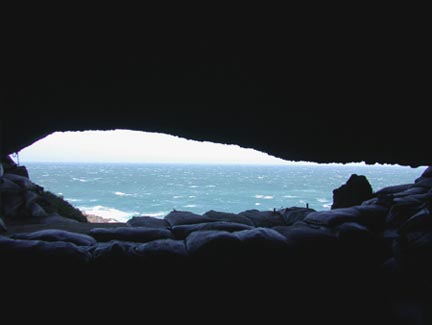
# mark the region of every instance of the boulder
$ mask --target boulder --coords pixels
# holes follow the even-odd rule
[[[390,186],[383,188],[378,191],[374,193],[374,196],[388,195],[391,195],[402,192],[409,189],[414,184],[410,183],[408,184],[404,184],[400,185]]]
[[[304,220],[306,223],[325,226],[328,227],[332,227],[339,224],[346,222],[358,222],[361,214],[359,210],[353,207],[349,208],[343,208],[335,209],[327,211],[321,211],[313,212],[307,215]]]
[[[207,217],[192,213],[193,212],[181,211],[174,210],[168,214],[164,219],[168,222],[171,227],[179,225],[191,224],[202,223],[211,222],[212,220]]]
[[[398,198],[394,199],[395,203],[393,205],[390,209],[386,219],[387,226],[393,228],[398,228],[403,224],[409,219],[416,214],[422,209],[427,206],[432,199],[432,193],[427,193],[425,194],[412,195],[406,197]]]
[[[416,179],[414,184],[411,186],[416,187],[422,187],[427,189],[428,190],[432,188],[432,177],[421,177],[417,179]]]
[[[136,260],[137,256],[135,249],[140,244],[133,242],[121,241],[115,240],[110,241],[102,243],[98,243],[94,246],[89,249],[92,257],[92,261],[97,264],[107,264],[111,265],[115,263],[122,263]]]
[[[255,276],[252,276],[252,278],[263,276],[268,273],[276,275],[276,272],[281,272],[291,262],[288,255],[287,246],[285,237],[275,230],[267,228],[256,228],[233,233],[240,241],[241,244],[238,248],[238,256],[236,259],[236,263],[240,264],[248,273],[248,270],[254,270]]]
[[[283,216],[277,211],[261,211],[253,209],[253,210],[242,211],[239,215],[246,217],[251,220],[255,227],[270,227],[286,225]]]
[[[356,235],[361,234],[366,234],[370,235],[371,234],[367,227],[355,222],[347,222],[342,224],[341,224],[334,228],[336,232],[339,239],[344,239],[348,237],[352,234]]]
[[[43,224],[74,224],[79,223],[79,221],[72,219],[63,217],[56,213],[52,213],[42,218],[35,218],[27,219],[28,223]]]
[[[90,230],[89,234],[93,237],[98,241],[105,242],[113,240],[125,241],[134,242],[146,242],[159,239],[163,239],[174,238],[170,230],[164,229],[141,227],[116,227],[114,228],[94,228]]]
[[[362,175],[352,174],[346,183],[337,189],[333,190],[333,200],[332,209],[345,208],[357,205],[359,205],[363,202],[372,198],[372,188],[369,182],[366,177]]]
[[[223,258],[231,253],[233,248],[239,245],[240,241],[238,237],[231,233],[224,231],[216,231],[213,230],[209,231],[196,231],[191,233],[185,240],[188,253],[194,256],[206,257],[204,258],[209,259],[213,257],[218,258]]]
[[[432,214],[429,207],[423,207],[417,212],[400,225],[399,229],[399,233],[404,234],[410,232],[426,230],[432,230]]]
[[[157,228],[167,228],[170,226],[168,222],[166,220],[153,217],[145,216],[140,216],[138,217],[133,217],[127,221],[127,224],[132,227],[138,227]]]
[[[69,242],[60,241],[50,242],[38,240],[27,240],[7,238],[0,236],[0,254],[2,257],[2,262],[4,263],[9,260],[17,263],[14,267],[18,265],[29,263],[36,267],[42,266],[46,263],[57,266],[62,263],[69,265],[70,263],[74,264],[78,262],[85,263],[90,261],[91,256],[87,248],[83,246],[79,246]]]
[[[39,215],[38,217],[26,215],[21,218],[17,218],[9,220],[8,219],[8,224],[13,225],[39,224],[74,224],[78,223],[78,221],[60,216],[56,213],[52,213],[52,214]],[[33,207],[36,208],[36,205]],[[33,211],[35,211],[34,208]]]
[[[410,188],[407,189],[401,192],[395,193],[391,196],[394,198],[400,198],[409,196],[414,195],[423,194],[427,193],[429,189],[425,187],[411,185]]]
[[[35,184],[26,177],[18,175],[6,173],[3,177],[13,182],[19,186],[22,189],[32,190],[41,192],[43,188]]]
[[[35,219],[47,217],[46,211],[39,205],[38,200],[40,196],[41,188],[26,178],[21,176],[9,174],[5,174],[0,180],[0,192],[2,196],[2,212],[7,220],[7,222],[19,219],[25,219],[31,222],[29,217],[35,217]]]
[[[27,168],[24,166],[19,166],[15,164],[11,165],[12,164],[6,164],[4,165],[5,169],[5,173],[10,174],[17,175],[22,177],[29,178],[29,174]]]
[[[174,235],[177,239],[184,239],[191,233],[195,231],[212,230],[219,230],[223,231],[232,232],[252,229],[254,227],[243,224],[231,222],[221,221],[215,221],[217,222],[204,223],[188,225],[181,225],[172,227],[172,231]]]
[[[12,181],[6,178],[2,177],[0,179],[0,194],[2,198],[2,202],[1,211],[5,218],[14,217],[19,209],[21,208],[24,203],[24,199],[21,193],[21,188],[16,184]]]
[[[432,166],[430,166],[422,173],[421,177],[432,177]]]
[[[386,218],[387,227],[392,228],[398,228],[421,209],[420,205],[416,202],[402,202],[392,206]]]
[[[348,222],[340,225],[335,228],[338,238],[341,244],[340,250],[343,252],[345,260],[350,262],[351,266],[356,268],[356,272],[360,271],[360,269],[374,267],[381,264],[392,255],[391,250],[386,244],[386,243],[373,233],[366,227],[360,224],[353,222]]]
[[[254,249],[259,250],[264,249],[270,247],[281,247],[286,248],[286,241],[285,237],[275,230],[266,228],[255,228],[253,229],[236,232],[234,234],[242,243],[242,244]]]
[[[291,225],[298,221],[303,221],[306,216],[312,212],[316,211],[313,209],[298,207],[292,207],[290,208],[286,208],[278,210],[278,211],[282,216],[286,225]]]
[[[161,239],[138,245],[134,248],[136,253],[141,257],[148,259],[155,260],[170,258],[183,258],[188,256],[184,240]]]
[[[378,204],[371,204],[365,205],[361,205],[352,207],[356,210],[359,211],[360,215],[358,221],[360,224],[369,228],[369,230],[379,231],[383,231],[385,227],[387,214],[388,214],[389,208]]]
[[[220,212],[212,210],[206,212],[203,216],[208,218],[212,220],[220,221],[224,221],[238,223],[244,224],[250,226],[254,226],[253,222],[248,218],[242,215],[224,212]]]
[[[400,236],[399,238],[395,240],[394,249],[394,256],[401,267],[407,274],[411,274],[413,278],[409,281],[419,281],[423,282],[423,286],[426,284],[430,289],[432,285],[430,279],[430,275],[432,272],[432,231],[430,230],[424,230],[409,232]]]
[[[274,227],[273,230],[276,231],[286,238],[284,239],[288,245],[293,248],[300,248],[306,244],[310,244],[314,246],[322,242],[333,241],[334,243],[337,239],[336,234],[326,229],[317,228],[311,227],[306,224],[299,225],[295,226],[282,226]]]
[[[96,241],[93,237],[83,234],[75,233],[67,231],[55,229],[48,229],[27,233],[17,233],[10,236],[12,238],[16,239],[39,240],[50,242],[54,242],[58,241],[69,242],[79,246],[88,246],[95,245]]]
[[[333,274],[333,272],[343,260],[340,254],[340,242],[335,233],[326,229],[310,227],[309,225],[303,225],[299,224],[295,226],[282,226],[272,228],[286,238],[285,239],[288,257],[286,263],[289,270],[303,279],[309,278],[320,283],[324,283],[328,280],[326,274]],[[295,281],[295,279],[290,280]]]

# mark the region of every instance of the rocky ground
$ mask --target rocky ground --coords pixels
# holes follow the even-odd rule
[[[331,211],[315,211],[311,209],[294,207],[271,211],[250,210],[235,214],[213,211],[200,215],[185,211],[173,211],[162,219],[144,216],[131,218],[127,224],[85,224],[56,215],[49,215],[28,202],[23,205],[29,209],[19,223],[6,218],[3,233],[0,237],[0,255],[4,265],[12,265],[19,270],[43,266],[85,270],[86,276],[132,279],[135,288],[157,295],[161,292],[191,292],[197,299],[193,301],[201,308],[208,307],[199,297],[215,303],[213,292],[224,295],[224,304],[246,304],[253,310],[275,308],[272,313],[277,314],[288,308],[293,315],[313,320],[319,314],[321,319],[353,323],[355,319],[365,321],[371,317],[378,322],[402,323],[406,320],[424,324],[427,319],[432,295],[430,275],[432,271],[432,167],[428,167],[420,177],[411,183],[385,188],[373,193],[366,177],[354,175],[342,186],[334,191],[334,205]],[[11,197],[13,189],[28,193],[24,197],[30,197],[36,186],[24,177],[4,175],[0,189]],[[115,288],[122,291],[124,283],[120,281]],[[8,202],[3,201],[3,207],[10,207]]]

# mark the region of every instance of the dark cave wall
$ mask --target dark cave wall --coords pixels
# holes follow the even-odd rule
[[[18,150],[38,139],[55,131],[121,128],[166,133],[193,139],[236,144],[257,149],[288,160],[304,160],[320,162],[339,162],[366,161],[370,163],[396,163],[414,166],[432,164],[432,154],[426,147],[425,142],[427,138],[428,128],[412,129],[412,125],[418,126],[423,121],[417,120],[410,122],[410,117],[393,114],[388,120],[362,116],[350,117],[355,113],[347,110],[345,114],[335,116],[328,110],[321,114],[311,110],[290,110],[279,105],[270,106],[254,106],[255,111],[221,109],[214,105],[198,105],[192,107],[185,105],[143,105],[139,108],[110,104],[108,99],[108,103],[101,108],[97,105],[84,108],[69,107],[56,114],[41,112],[40,108],[33,112],[27,112],[13,120],[8,120],[3,127],[3,153],[10,153]]]
[[[174,28],[167,36],[161,32],[141,34],[140,30],[111,33],[108,27],[103,33],[94,34],[92,30],[77,27],[40,29],[37,23],[23,33],[17,32],[6,37],[1,67],[0,102],[2,107],[1,142],[3,155],[14,152],[55,131],[122,128],[167,133],[193,139],[236,144],[257,149],[288,160],[307,160],[319,162],[340,162],[365,161],[369,163],[396,163],[414,166],[432,164],[432,152],[428,149],[429,123],[423,112],[427,108],[426,85],[422,77],[424,52],[419,34],[403,34],[396,30],[386,33],[384,38],[379,26],[369,25],[349,25],[316,24],[307,29],[273,29],[250,25],[245,33],[234,29],[224,33],[199,32],[188,38]]]

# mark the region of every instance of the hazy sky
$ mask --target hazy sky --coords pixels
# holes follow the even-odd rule
[[[125,130],[113,130],[111,131],[58,132],[54,133],[24,149],[19,153],[21,162],[41,161],[58,162],[161,162],[184,163],[207,163],[270,164],[283,164],[288,162],[255,150],[242,148],[236,145],[229,145],[195,141],[164,134]]]

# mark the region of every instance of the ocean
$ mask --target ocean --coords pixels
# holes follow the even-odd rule
[[[189,211],[200,214],[210,210],[238,213],[247,209],[269,210],[275,208],[298,206],[303,207],[309,203],[309,207],[318,210],[329,210],[332,203],[332,190],[344,184],[353,173],[366,176],[375,191],[387,186],[413,182],[424,171],[425,167],[413,168],[394,165],[329,164],[325,165],[311,164],[275,165],[225,165],[165,164],[90,163],[25,163],[32,181],[49,191],[62,196],[73,205],[86,213],[108,218],[114,218],[120,221],[126,221],[133,216],[152,216],[162,218],[174,209]]]

